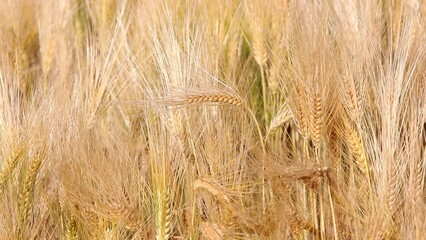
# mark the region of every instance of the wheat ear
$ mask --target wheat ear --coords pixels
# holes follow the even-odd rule
[[[225,188],[218,183],[208,179],[202,178],[201,179],[197,179],[194,183],[194,189],[195,191],[204,190],[211,194],[213,196],[220,202],[225,205],[232,205],[232,201],[230,197],[227,195],[229,194]]]
[[[241,38],[239,34],[240,33],[235,33],[228,43],[227,54],[227,58],[229,66],[232,68],[237,66],[240,56],[241,42]]]
[[[323,99],[318,90],[315,90],[313,95],[314,95],[312,99],[312,113],[310,114],[311,118],[311,122],[310,129],[311,137],[316,147],[317,145],[318,147],[320,140],[321,136],[321,132],[323,125],[323,118],[324,112],[323,103]]]
[[[310,165],[290,166],[280,166],[274,165],[269,167],[267,171],[269,178],[273,178],[285,180],[301,180],[307,183],[320,178],[326,177],[331,168],[324,166],[314,165],[308,166]]]
[[[296,85],[295,84],[294,94],[292,97],[292,113],[293,113],[296,120],[297,125],[301,134],[305,137],[307,137],[309,129],[307,109],[305,102],[306,95],[306,91],[302,86]]]
[[[162,190],[164,191],[158,192],[158,207],[156,219],[157,222],[156,239],[159,240],[169,239],[171,234],[171,202],[170,195],[167,190]]]
[[[358,133],[350,123],[345,123],[345,129],[346,141],[350,151],[352,154],[354,158],[356,163],[363,174],[367,174],[368,176],[368,168],[365,151],[362,139],[361,138]]]
[[[70,216],[67,222],[67,226],[66,239],[69,240],[73,240],[78,239],[77,236],[77,229],[75,217],[74,218],[73,214],[70,214]]]
[[[0,194],[1,194],[9,178],[12,174],[18,163],[21,155],[23,151],[23,148],[21,147],[17,147],[12,153],[12,154],[7,161],[6,165],[2,172],[0,174]]]
[[[293,118],[293,115],[290,108],[287,103],[284,103],[279,109],[276,115],[272,118],[269,129],[269,132],[274,130],[283,124],[287,122]]]
[[[345,75],[342,80],[341,90],[343,106],[351,120],[357,124],[359,124],[363,113],[363,98],[364,100],[362,85],[363,80],[355,81],[354,79],[350,79]]]
[[[255,224],[248,219],[243,212],[238,209],[232,199],[228,196],[229,192],[222,186],[218,183],[214,181],[205,178],[197,179],[194,183],[194,191],[204,190],[209,193],[213,196],[223,205],[235,216],[239,217],[243,224],[249,229],[255,229],[256,224]]]
[[[268,50],[264,32],[262,28],[259,23],[254,23],[253,30],[252,43],[252,47],[255,60],[258,65],[262,68],[266,67],[267,62],[268,58]]]
[[[241,99],[234,96],[229,95],[211,94],[212,95],[206,94],[208,95],[193,95],[186,98],[186,103],[190,104],[199,103],[217,103],[228,104],[238,106],[242,106],[244,102]]]
[[[210,240],[224,240],[225,238],[224,230],[223,227],[222,227],[217,224],[208,222],[204,222],[202,223],[201,224],[201,232],[203,235],[205,237]]]
[[[418,159],[415,165],[414,174],[414,197],[413,201],[417,206],[420,202],[421,204],[423,190],[424,188],[424,173],[425,169],[424,168],[424,164],[426,161],[426,149],[424,149],[422,158]]]
[[[40,155],[42,154],[37,154],[33,159],[29,168],[27,172],[23,187],[19,196],[19,202],[21,217],[22,224],[25,226],[28,222],[28,219],[30,215],[31,211],[31,205],[35,187],[36,178],[41,166],[43,159],[44,158]]]
[[[129,209],[123,205],[119,204],[113,204],[111,207],[111,211],[115,218],[121,222],[128,229],[132,231],[138,231],[141,227],[143,224],[140,220],[138,216],[136,215]],[[170,215],[169,213],[167,216]]]

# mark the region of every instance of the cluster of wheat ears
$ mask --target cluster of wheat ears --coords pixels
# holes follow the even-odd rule
[[[159,0],[1,0],[0,12],[0,239],[311,239],[424,239],[426,235],[426,43],[426,2],[421,0]]]

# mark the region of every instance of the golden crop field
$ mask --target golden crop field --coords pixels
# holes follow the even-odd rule
[[[0,10],[0,240],[53,239],[147,239],[165,240],[276,239],[426,239],[426,2],[421,0],[105,0],[1,0]]]

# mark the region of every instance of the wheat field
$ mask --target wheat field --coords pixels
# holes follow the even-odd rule
[[[3,0],[0,9],[0,240],[53,239],[205,239],[426,239],[426,2],[420,0],[140,0]]]

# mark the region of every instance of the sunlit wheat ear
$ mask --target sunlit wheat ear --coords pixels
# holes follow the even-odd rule
[[[348,146],[350,152],[353,156],[358,167],[361,171],[364,174],[368,174],[368,167],[365,150],[363,141],[356,129],[349,123],[345,123],[344,125],[345,129],[344,130],[346,142]]]
[[[78,239],[77,235],[77,231],[76,220],[75,218],[71,213],[68,220],[67,218],[67,226],[66,239],[69,240],[74,240]]]
[[[75,205],[74,210],[77,213],[81,216],[81,218],[86,225],[94,229],[98,227],[99,219],[99,218],[94,211],[89,208],[88,207]]]
[[[306,102],[306,96],[307,98],[306,90],[305,88],[301,86],[295,85],[294,88],[294,92],[292,96],[291,97],[290,106],[295,120],[297,125],[300,132],[304,137],[308,137],[309,129],[309,117],[308,110]]]
[[[54,56],[55,42],[53,39],[46,39],[46,42],[44,47],[42,51],[42,69],[44,74],[46,74],[50,71],[52,63],[52,61]]]
[[[401,35],[401,24],[403,20],[402,17],[402,13],[404,2],[405,1],[400,0],[396,0],[393,5],[395,7],[392,10],[392,36],[393,49],[395,49],[398,47],[400,38],[401,38],[400,33]]]
[[[22,155],[23,151],[23,146],[18,146],[12,153],[10,157],[8,159],[5,166],[2,170],[0,174],[0,194],[2,193],[4,188],[7,183],[9,178],[11,177],[13,172],[17,165]]]
[[[283,166],[275,164],[271,164],[266,170],[268,178],[275,179],[275,180],[279,179],[285,181],[289,181],[300,180],[306,183],[310,183],[321,178],[325,178],[330,170],[330,167],[315,165],[310,165],[288,166]]]
[[[398,204],[398,198],[399,194],[400,182],[398,178],[398,167],[396,166],[391,166],[390,176],[389,177],[388,184],[389,190],[388,188],[387,204],[389,215],[392,216]]]
[[[415,204],[419,204],[421,200],[423,191],[424,191],[424,178],[425,172],[426,170],[424,165],[426,162],[426,150],[424,150],[422,158],[418,159],[415,165],[414,174],[414,197],[413,201]]]
[[[213,196],[220,202],[223,204],[227,205],[231,205],[232,200],[231,199],[228,195],[229,195],[229,192],[222,186],[218,183],[214,181],[207,179],[203,178],[201,179],[197,179],[194,183],[193,187],[195,191],[198,191],[203,190],[209,193]]]
[[[272,119],[270,124],[269,131],[272,131],[291,120],[293,118],[293,114],[290,108],[286,102],[281,106],[275,115]]]
[[[21,223],[25,226],[28,222],[32,209],[31,205],[33,200],[34,193],[37,174],[38,174],[42,163],[45,157],[40,153],[34,156],[30,165],[26,173],[26,176],[19,197],[19,206],[21,218]]]
[[[259,67],[263,69],[266,67],[268,59],[267,27],[269,27],[267,22],[268,18],[266,17],[267,13],[266,8],[268,4],[262,4],[262,2],[257,2],[257,4],[252,4],[255,2],[246,2],[246,10],[247,8],[246,14],[248,26],[247,26],[251,36],[251,42],[250,42],[254,58]]]
[[[209,193],[220,203],[242,222],[247,229],[255,229],[256,225],[253,221],[248,218],[247,217],[244,212],[241,211],[236,205],[232,198],[229,197],[230,193],[226,188],[222,186],[218,183],[209,179],[201,178],[202,179],[197,179],[194,183],[193,187],[196,192],[202,190]]]
[[[210,240],[224,240],[225,238],[224,230],[223,227],[218,225],[218,224],[207,222],[202,222],[200,228],[201,232],[203,235],[205,237]]]
[[[157,194],[162,196],[158,196],[158,206],[156,218],[156,239],[158,240],[169,239],[171,236],[172,227],[171,204],[171,199],[167,189],[163,189],[161,193]]]
[[[143,225],[140,220],[140,219],[132,210],[127,207],[123,205],[118,203],[113,203],[115,204],[110,205],[110,210],[112,217],[121,223],[128,229],[135,232],[139,230],[142,226]]]
[[[252,40],[253,38],[252,44],[253,52],[256,63],[262,68],[266,67],[267,62],[268,58],[268,52],[267,43],[265,37],[264,31],[258,23],[255,23],[253,27],[253,31]]]
[[[285,57],[286,52],[282,50],[280,44],[276,43],[273,49],[272,49],[270,65],[268,72],[267,70],[268,76],[268,86],[272,94],[276,94],[279,92],[280,84],[280,80],[281,82],[283,75],[284,77],[283,70],[284,72],[283,59],[282,61],[283,56]],[[279,40],[281,39],[277,39],[277,43]]]
[[[228,44],[227,53],[227,58],[229,66],[233,68],[237,67],[240,58],[241,52],[241,43],[242,43],[240,34],[239,33],[235,33],[231,38]]]
[[[356,79],[351,79],[347,76],[343,76],[341,83],[340,89],[340,93],[344,108],[346,112],[352,121],[358,124],[360,123],[364,108],[363,83],[364,79],[354,80]]]
[[[300,235],[302,231],[306,230],[311,232],[315,232],[315,231],[314,227],[305,220],[301,218],[299,214],[295,212],[294,212],[289,215],[289,224],[293,235],[298,236]]]
[[[323,104],[324,100],[318,90],[314,90],[311,102],[310,127],[310,132],[311,138],[316,146],[318,146],[320,142],[321,137],[321,133],[324,123],[324,118],[325,110]]]
[[[243,100],[234,96],[228,95],[215,95],[217,94],[210,95],[206,94],[208,95],[196,95],[188,96],[185,100],[187,104],[192,104],[211,103],[226,104],[238,106],[242,106],[245,102]]]

